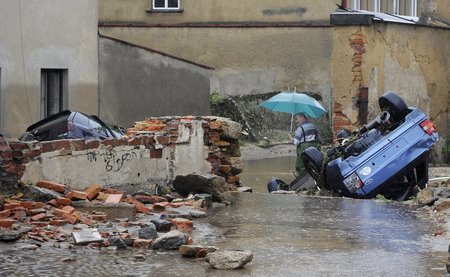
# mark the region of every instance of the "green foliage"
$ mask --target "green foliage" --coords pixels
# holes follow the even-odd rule
[[[219,94],[219,92],[215,91],[213,91],[210,95],[210,101],[211,105],[216,105],[222,101],[226,99],[226,97]]]
[[[378,200],[382,200],[387,201],[388,200],[384,195],[380,194],[378,194],[378,196],[377,194],[375,198]]]
[[[291,115],[285,113],[273,112],[265,108],[259,107],[262,102],[279,93],[278,91],[264,94],[237,96],[224,96],[215,91],[211,93],[211,109],[210,111],[211,115],[219,116],[229,118],[234,121],[241,123],[245,132],[249,134],[248,139],[254,141],[259,141],[266,137],[272,142],[282,142],[287,140],[287,134],[290,129],[291,119]],[[318,127],[321,138],[324,144],[328,144],[332,142],[332,133],[329,120],[327,116],[322,116],[321,118],[309,120]],[[310,95],[315,98],[321,100],[320,95]]]

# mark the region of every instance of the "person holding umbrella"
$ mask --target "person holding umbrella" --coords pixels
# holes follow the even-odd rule
[[[297,176],[302,176],[305,170],[305,167],[301,158],[301,155],[304,150],[310,146],[319,147],[320,143],[320,138],[319,133],[315,125],[307,121],[307,116],[303,113],[298,113],[293,117],[294,121],[298,126],[295,131],[294,136],[290,133],[288,133],[288,138],[290,143],[297,146],[296,151],[297,154],[296,159],[296,163],[295,167]]]

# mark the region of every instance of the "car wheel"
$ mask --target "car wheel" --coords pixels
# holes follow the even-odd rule
[[[402,99],[398,95],[393,92],[385,92],[384,95],[379,98],[379,105],[381,110],[384,111],[388,111],[395,122],[397,122],[403,120],[406,115],[408,111],[408,107]]]
[[[323,156],[322,154],[317,148],[313,147],[307,147],[309,148],[305,149],[301,155],[302,160],[306,169],[310,175],[311,175],[314,180],[319,181],[321,177],[322,170]]]

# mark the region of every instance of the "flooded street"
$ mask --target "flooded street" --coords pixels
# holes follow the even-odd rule
[[[283,167],[282,157],[274,160],[252,161],[244,165],[247,171],[242,177],[246,185],[253,187],[254,193],[237,194],[233,205],[216,207],[210,210],[208,218],[194,219],[194,244],[210,245],[225,249],[238,249],[253,250],[254,259],[241,270],[227,271],[214,270],[202,259],[182,258],[178,251],[130,250],[114,252],[78,246],[70,249],[63,245],[59,249],[45,244],[38,250],[18,250],[18,244],[1,244],[0,251],[1,276],[225,276],[438,276],[446,274],[445,263],[448,257],[448,243],[446,239],[432,236],[437,227],[431,221],[417,218],[415,210],[399,202],[313,197],[294,195],[267,194],[265,184],[274,175],[286,180],[290,170]],[[290,156],[284,166],[291,166],[293,161]]]

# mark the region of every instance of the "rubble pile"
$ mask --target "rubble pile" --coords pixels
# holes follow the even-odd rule
[[[31,241],[38,246],[42,243],[52,242],[56,245],[64,242],[73,245],[88,245],[92,247],[111,247],[117,249],[125,249],[130,246],[140,248],[159,248],[178,249],[179,246],[192,243],[193,218],[206,216],[205,208],[210,203],[207,196],[186,199],[151,195],[144,192],[132,196],[118,190],[102,188],[94,184],[84,191],[72,190],[64,185],[49,181],[43,180],[38,182],[36,186],[46,190],[50,190],[58,196],[46,202],[42,202],[25,199],[24,194],[20,192],[8,198],[0,195],[0,241],[12,241],[20,238]],[[129,211],[126,217],[115,217],[115,207],[122,212]],[[113,214],[105,212],[111,210]],[[27,249],[35,249],[34,246]]]

